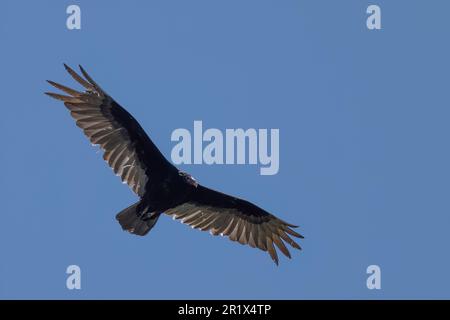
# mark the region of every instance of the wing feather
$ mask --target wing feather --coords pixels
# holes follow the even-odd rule
[[[251,247],[256,248],[257,246],[257,232],[258,228],[257,228],[256,224],[252,223],[249,223],[249,238],[248,243]]]
[[[285,244],[286,243],[299,250],[300,246],[287,235],[303,238],[300,234],[292,230],[296,226],[289,224],[249,202],[198,185],[194,190],[187,201],[173,208],[166,210],[166,214],[170,215],[186,224],[203,231],[209,231],[213,235],[219,235],[228,236],[230,240],[245,244],[263,251],[267,251],[273,261],[277,264],[279,259],[276,248],[287,257],[291,259],[291,255]]]
[[[239,236],[240,236],[243,226],[243,221],[240,219],[236,219],[236,223],[232,231],[229,235],[229,239],[233,241],[237,241]]]
[[[218,219],[214,221],[214,225],[211,227],[210,232],[212,235],[216,236],[221,234],[229,224],[232,218],[233,217],[225,214],[218,214]],[[208,231],[206,230],[201,230],[204,231]]]
[[[146,134],[137,121],[124,109],[111,98],[89,75],[80,65],[81,76],[68,66],[64,64],[65,68],[75,81],[87,90],[82,92],[76,90],[49,80],[49,84],[68,95],[49,92],[45,93],[53,98],[63,101],[65,106],[69,109],[71,116],[75,119],[77,126],[81,128],[92,144],[100,146],[104,152],[103,157],[111,167],[116,175],[120,176],[123,182],[127,183],[131,189],[141,197],[145,194],[147,183],[157,183],[159,177],[162,177],[167,170],[176,170],[176,168],[168,162]]]
[[[232,216],[232,220],[230,222],[227,226],[226,228],[222,233],[222,235],[227,236],[229,236],[235,228],[237,223],[238,223],[239,219],[237,216]]]

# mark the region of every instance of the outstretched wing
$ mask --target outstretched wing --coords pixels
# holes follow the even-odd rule
[[[273,261],[278,265],[278,256],[274,246],[274,243],[283,254],[290,258],[290,254],[284,243],[285,242],[295,248],[302,249],[289,235],[300,238],[304,238],[301,235],[291,229],[296,227],[280,219],[251,203],[247,201],[224,194],[199,185],[190,195],[190,200],[176,207],[169,209],[165,213],[172,216],[175,219],[181,219],[182,222],[200,230],[205,231],[209,230],[212,235],[219,235],[228,236],[230,240],[249,245],[260,249],[269,253]]]
[[[70,114],[76,121],[77,126],[81,128],[92,144],[100,146],[104,152],[103,157],[108,163],[116,174],[140,197],[144,195],[146,188],[169,170],[176,170],[174,166],[167,161],[136,120],[107,94],[92,79],[80,65],[80,70],[84,78],[79,75],[65,64],[66,69],[73,78],[86,89],[83,93],[51,81],[47,82],[69,95],[64,95],[46,92],[46,94],[56,99],[63,101],[65,106],[70,110]]]

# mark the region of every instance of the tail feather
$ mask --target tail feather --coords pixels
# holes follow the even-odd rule
[[[116,215],[116,218],[121,225],[122,229],[134,234],[142,236],[146,235],[153,227],[159,218],[159,214],[154,214],[149,217],[151,218],[145,219],[141,218],[145,212],[141,212],[140,202],[134,204],[123,210]]]

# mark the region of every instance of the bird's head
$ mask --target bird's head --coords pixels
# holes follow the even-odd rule
[[[189,174],[185,172],[181,171],[179,171],[179,175],[183,177],[187,183],[195,187],[199,186],[198,185],[198,182]]]

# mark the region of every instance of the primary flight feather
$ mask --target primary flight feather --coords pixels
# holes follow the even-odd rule
[[[212,190],[197,183],[190,175],[179,170],[166,159],[134,118],[102,89],[87,73],[80,65],[80,70],[84,78],[69,67],[64,65],[69,74],[86,89],[81,92],[51,81],[47,82],[66,94],[45,93],[50,96],[62,101],[92,144],[99,145],[104,151],[103,157],[115,172],[139,197],[139,201],[117,214],[116,218],[124,230],[134,234],[143,236],[151,230],[162,213],[166,214],[202,231],[209,231],[214,235],[228,236],[230,240],[245,244],[268,252],[274,262],[278,265],[278,256],[274,244],[287,257],[291,257],[285,243],[300,250],[300,246],[290,236],[304,238],[292,229],[297,227],[278,218],[248,201]]]

